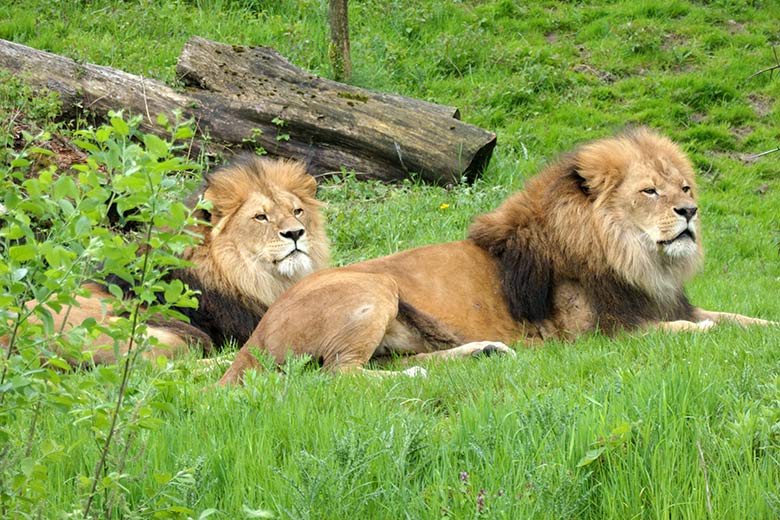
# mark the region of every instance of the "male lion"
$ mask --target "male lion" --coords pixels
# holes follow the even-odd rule
[[[194,344],[199,344],[205,355],[231,341],[242,344],[247,340],[268,307],[279,295],[301,278],[329,264],[329,249],[320,202],[316,200],[316,182],[300,162],[247,156],[232,164],[206,175],[203,186],[196,194],[211,203],[211,208],[197,216],[205,223],[192,230],[202,237],[196,245],[184,252],[183,257],[193,265],[171,273],[169,279],[179,279],[200,293],[198,309],[182,308],[176,309],[189,318],[189,323],[181,321],[153,321],[148,328],[149,335],[156,337],[163,346],[152,350],[150,354],[171,356],[181,353]],[[54,314],[55,324],[78,324],[88,318],[113,319],[101,300],[108,296],[105,287],[91,283],[86,285],[91,293],[89,297],[77,297],[78,306]],[[97,348],[92,353],[92,361],[97,364],[115,362],[113,348]],[[94,340],[94,345],[112,346],[114,340],[104,335]],[[116,276],[109,280],[123,288],[126,294],[133,289]]]
[[[334,371],[359,370],[368,360],[390,354],[411,354],[414,358],[463,356],[490,350],[509,351],[503,343],[536,343],[552,338],[571,339],[596,329],[609,334],[621,329],[657,327],[668,330],[703,330],[724,319],[744,325],[770,322],[733,314],[705,311],[690,304],[682,287],[703,262],[693,167],[673,141],[642,128],[587,144],[543,170],[493,212],[477,217],[466,240],[411,249],[386,257],[315,273],[284,294],[273,304],[221,380],[221,384],[240,382],[244,370],[258,365],[249,348],[262,346],[280,363],[290,349],[294,354],[309,354]]]

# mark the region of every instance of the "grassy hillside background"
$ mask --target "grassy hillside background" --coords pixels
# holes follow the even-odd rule
[[[241,390],[203,392],[220,374],[199,372],[192,361],[140,369],[133,377],[136,412],[121,431],[119,451],[103,474],[104,508],[92,513],[111,518],[685,518],[777,518],[780,511],[780,330],[745,330],[725,325],[705,335],[630,334],[611,339],[597,337],[531,350],[518,346],[517,358],[477,360],[430,366],[428,379],[377,380],[363,377],[332,377],[292,364],[287,375],[258,374]],[[463,238],[471,217],[496,205],[546,162],[580,142],[610,134],[628,124],[647,124],[679,140],[698,168],[707,261],[703,273],[687,288],[694,304],[780,321],[780,153],[756,159],[751,155],[780,146],[780,78],[750,74],[776,63],[771,47],[780,41],[780,4],[768,1],[740,1],[484,2],[350,1],[354,85],[459,106],[464,120],[497,132],[499,143],[488,171],[475,185],[438,188],[415,185],[389,186],[346,179],[323,185],[336,263],[347,263],[427,243]],[[67,2],[0,0],[0,38],[176,84],[174,62],[187,38],[197,35],[237,45],[272,45],[297,65],[327,76],[327,1]],[[31,401],[30,409],[4,410],[0,454],[0,517],[78,518],[84,505],[85,481],[94,469],[104,424],[91,412],[108,407],[116,394],[117,376],[108,371],[61,375],[73,399]],[[5,76],[0,87],[0,170],[8,170],[19,125],[33,132],[44,129],[70,135],[73,129],[55,122],[56,104],[29,94],[19,83]],[[21,386],[5,385],[0,392],[21,392]]]

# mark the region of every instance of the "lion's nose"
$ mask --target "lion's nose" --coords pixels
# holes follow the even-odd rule
[[[673,209],[677,214],[686,218],[686,221],[690,221],[697,213],[697,207],[686,206],[684,207],[678,207]]]
[[[297,242],[300,238],[300,237],[304,235],[305,231],[303,228],[289,230],[280,231],[280,236],[291,240]]]

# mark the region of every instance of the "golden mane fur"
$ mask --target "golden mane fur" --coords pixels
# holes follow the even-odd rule
[[[543,170],[495,210],[475,218],[467,240],[418,248],[348,266],[315,273],[282,295],[271,307],[222,379],[223,384],[240,382],[244,370],[258,365],[249,349],[262,346],[281,363],[289,351],[319,358],[325,367],[339,371],[359,369],[365,362],[390,354],[407,354],[414,358],[462,356],[492,350],[511,352],[504,343],[537,343],[552,338],[572,339],[594,330],[609,333],[622,329],[655,327],[672,331],[706,329],[725,318],[744,325],[770,322],[733,314],[706,311],[689,304],[682,285],[697,272],[703,259],[693,166],[674,142],[642,127],[616,136],[587,143]]]
[[[239,297],[248,307],[263,311],[287,288],[304,276],[329,264],[330,255],[324,220],[320,210],[322,205],[316,198],[316,181],[306,171],[303,163],[296,161],[250,158],[238,162],[207,177],[203,197],[213,205],[210,214],[204,215],[210,224],[199,229],[204,241],[183,256],[195,264],[190,270],[204,287]],[[294,228],[305,231],[299,240],[304,244],[305,254],[279,261],[291,244],[289,239],[281,235]],[[266,215],[267,221],[257,223],[254,218],[259,214]]]

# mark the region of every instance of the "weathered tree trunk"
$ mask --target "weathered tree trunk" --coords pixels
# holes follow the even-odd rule
[[[348,0],[329,0],[329,9],[330,39],[329,55],[334,79],[337,81],[349,82],[351,79],[351,62],[348,23]]]
[[[0,40],[0,67],[23,77],[34,86],[47,88],[60,94],[65,109],[85,109],[98,114],[120,109],[144,116],[142,131],[164,133],[156,124],[156,115],[163,113],[169,116],[176,109],[195,119],[206,146],[222,145],[227,150],[261,146],[270,154],[308,160],[314,173],[339,173],[342,169],[353,170],[368,177],[392,181],[418,174],[425,180],[441,184],[474,179],[487,165],[496,141],[495,134],[460,121],[457,109],[395,95],[378,93],[319,78],[294,66],[271,48],[232,46],[195,37],[186,44],[179,59],[177,71],[188,87],[183,93],[175,91],[163,83],[102,66],[77,63],[67,58]]]

